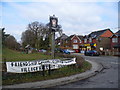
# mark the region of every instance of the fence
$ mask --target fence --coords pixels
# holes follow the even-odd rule
[[[2,82],[3,80],[2,84],[4,85],[9,84],[14,84],[28,82],[36,81],[40,80],[38,81],[49,79],[55,78],[62,77],[70,73],[71,72],[75,72],[73,71],[81,70],[75,67],[77,66],[73,65],[69,65],[71,66],[67,66],[59,69],[50,70],[50,69],[45,71],[43,68],[43,71],[36,72],[26,73],[11,73],[3,72],[2,75]],[[43,67],[44,69],[44,66]]]

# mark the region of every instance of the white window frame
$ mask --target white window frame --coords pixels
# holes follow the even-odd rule
[[[76,44],[77,45],[73,45],[73,49],[78,49],[78,45]]]
[[[85,43],[87,43],[87,39],[85,37],[84,42]]]
[[[75,39],[74,38],[73,43],[78,43],[78,41],[79,40]]]
[[[89,38],[89,42],[92,42],[92,38]]]
[[[118,38],[112,38],[112,42],[115,43],[119,42],[118,41]]]

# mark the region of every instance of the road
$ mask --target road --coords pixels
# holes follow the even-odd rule
[[[120,63],[117,61],[120,60],[120,57],[110,56],[88,56],[80,55],[83,57],[88,60],[93,60],[100,63],[104,66],[104,68],[101,72],[94,76],[84,80],[75,82],[73,83],[71,83],[64,85],[52,87],[53,88],[118,88],[119,84],[118,86],[118,65],[119,67],[118,63],[119,65]]]

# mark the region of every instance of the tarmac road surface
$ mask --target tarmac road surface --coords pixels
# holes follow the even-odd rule
[[[118,88],[119,85],[118,84],[118,65],[120,65],[120,61],[118,63],[118,59],[119,61],[120,59],[120,57],[110,56],[87,56],[81,55],[83,57],[87,60],[93,60],[102,64],[104,68],[101,72],[94,76],[84,80],[82,80],[75,82],[64,85],[52,87],[53,88]],[[77,54],[79,55],[81,54]]]

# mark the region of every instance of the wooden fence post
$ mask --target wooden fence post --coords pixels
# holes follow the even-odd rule
[[[49,67],[48,74],[51,75],[51,68],[49,63]]]
[[[45,67],[46,66],[42,65],[42,71],[43,69],[42,74],[44,77],[45,75]]]

